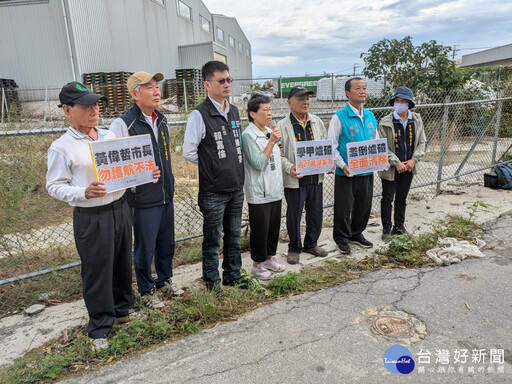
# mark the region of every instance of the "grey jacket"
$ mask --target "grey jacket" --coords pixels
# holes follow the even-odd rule
[[[382,118],[378,126],[379,137],[387,139],[388,153],[388,157],[390,168],[386,171],[378,172],[378,175],[383,179],[390,181],[394,181],[396,165],[400,163],[399,159],[395,154],[394,132],[393,115],[393,111],[391,113]],[[423,123],[420,114],[412,111],[411,113],[415,121],[415,139],[412,159],[413,159],[418,163],[421,160],[425,153],[425,146],[426,142]],[[415,175],[417,171],[417,163],[411,172]]]
[[[295,136],[289,112],[286,117],[278,122],[277,126],[281,133],[282,137],[281,139],[283,146],[281,150],[281,162],[283,174],[283,183],[285,188],[299,189],[299,180],[291,177],[290,172],[291,167],[295,165],[296,161],[295,156]],[[308,113],[308,118],[311,122],[311,126],[315,140],[326,140],[328,137],[324,124],[320,118],[312,114]],[[319,174],[318,179],[319,185],[323,180],[324,174]]]
[[[270,161],[262,152],[267,145],[268,141],[266,134],[261,131],[251,122],[242,135],[244,159],[245,180],[244,185],[245,195],[246,199],[249,204],[264,204],[280,200],[284,197],[284,193],[282,177],[282,171],[280,153],[278,145],[274,145]],[[266,132],[270,133],[271,131],[268,127]]]

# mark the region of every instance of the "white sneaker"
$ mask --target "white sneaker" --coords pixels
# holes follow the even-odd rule
[[[100,338],[96,339],[93,339],[93,345],[92,350],[96,352],[99,351],[104,350],[110,347],[110,344],[106,338]]]
[[[279,264],[277,262],[274,256],[273,256],[269,259],[261,263],[260,265],[264,268],[268,270],[274,271],[278,271],[280,272],[285,270],[286,269],[285,265]]]
[[[257,267],[252,267],[251,272],[254,275],[259,279],[262,280],[267,280],[270,278],[271,274],[271,272],[263,267],[262,264],[264,263],[260,263]]]
[[[185,291],[179,288],[176,284],[172,282],[171,277],[164,282],[164,286],[159,289],[162,293],[166,294],[173,297],[183,297],[186,295]]]
[[[148,308],[152,310],[155,309],[160,309],[165,307],[165,305],[161,299],[160,296],[155,287],[153,287],[150,292],[144,294],[141,298],[144,303]]]

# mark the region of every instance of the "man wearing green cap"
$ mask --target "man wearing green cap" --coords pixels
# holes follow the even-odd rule
[[[87,328],[88,335],[93,339],[95,349],[109,348],[107,337],[115,321],[122,322],[129,320],[129,311],[134,305],[134,296],[132,288],[132,272],[131,255],[132,237],[131,233],[132,223],[128,205],[124,198],[125,190],[107,193],[103,182],[96,181],[89,145],[93,141],[115,138],[114,133],[96,128],[99,121],[99,100],[107,100],[104,96],[94,94],[82,84],[75,82],[70,82],[63,87],[59,95],[60,105],[71,123],[66,133],[52,143],[48,151],[48,167],[46,188],[50,196],[74,206],[73,223],[75,242],[81,261],[81,273],[83,285],[83,296],[89,316],[89,322]]]

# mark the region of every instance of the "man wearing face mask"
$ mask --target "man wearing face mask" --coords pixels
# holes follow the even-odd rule
[[[399,86],[388,103],[395,109],[382,119],[378,126],[379,135],[383,138],[387,138],[388,156],[390,167],[387,171],[379,172],[382,182],[381,219],[383,228],[382,239],[384,240],[392,235],[407,233],[404,223],[405,222],[406,200],[412,181],[417,169],[416,164],[423,156],[425,152],[425,137],[423,123],[421,117],[418,113],[409,111],[415,106],[412,90],[404,86]],[[394,200],[394,213],[393,222],[391,214]]]

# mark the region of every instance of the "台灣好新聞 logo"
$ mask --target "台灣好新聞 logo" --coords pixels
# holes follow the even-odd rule
[[[415,365],[412,355],[408,348],[404,346],[400,345],[393,345],[386,350],[383,357],[383,361],[386,368],[391,372],[397,374],[407,374],[411,373],[414,369]]]

